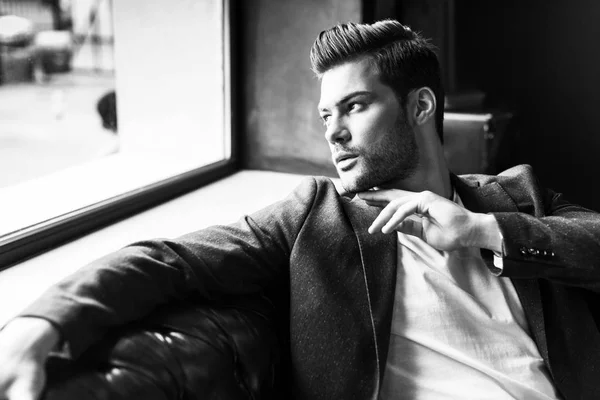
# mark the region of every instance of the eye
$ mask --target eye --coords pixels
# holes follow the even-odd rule
[[[364,108],[364,104],[363,103],[353,102],[351,103],[349,103],[347,108],[349,112],[356,111],[360,111]]]
[[[328,115],[324,114],[325,115],[321,115],[321,119],[323,123],[324,126],[327,126],[329,119],[332,116]]]

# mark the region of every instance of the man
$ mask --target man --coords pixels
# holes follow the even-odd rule
[[[292,369],[292,392],[297,399],[449,399],[599,399],[597,373],[600,369],[600,335],[597,324],[597,293],[600,288],[600,219],[598,214],[567,203],[561,196],[540,187],[528,166],[516,167],[498,176],[453,176],[447,168],[442,150],[443,97],[438,62],[429,44],[414,32],[395,21],[381,21],[372,25],[343,24],[321,33],[310,51],[313,68],[322,81],[319,111],[326,127],[326,137],[345,192],[341,196],[328,178],[309,178],[284,200],[240,220],[237,224],[209,228],[176,239],[140,242],[91,264],[44,295],[0,332],[0,365],[8,367],[0,375],[0,393],[10,399],[33,399],[43,386],[42,366],[50,350],[63,341],[76,357],[108,328],[141,317],[161,303],[193,293],[210,299],[265,291],[273,294],[274,304],[284,304]]]

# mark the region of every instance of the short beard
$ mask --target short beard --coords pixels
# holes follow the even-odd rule
[[[414,175],[419,163],[419,153],[413,129],[406,121],[403,115],[400,115],[393,131],[393,135],[397,140],[390,142],[381,143],[366,155],[358,149],[348,149],[353,154],[359,153],[362,158],[363,169],[353,182],[345,182],[342,178],[342,185],[347,192],[352,193],[356,193],[368,190],[374,187],[379,187],[391,183],[404,180]]]

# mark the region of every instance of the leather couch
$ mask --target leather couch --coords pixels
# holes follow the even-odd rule
[[[46,367],[48,378],[43,400],[93,400],[142,399],[146,400],[201,399],[205,400],[228,399],[259,399],[278,398],[275,393],[276,372],[280,357],[276,331],[272,323],[274,308],[268,299],[261,297],[238,299],[233,303],[218,306],[191,300],[184,303],[170,304],[159,309],[144,319],[110,331],[97,343],[76,360],[51,356]]]

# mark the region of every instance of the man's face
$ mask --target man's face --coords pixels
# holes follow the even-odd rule
[[[333,161],[345,189],[350,192],[357,192],[366,190],[376,186],[397,183],[411,176],[417,166],[419,157],[414,132],[409,123],[396,95],[390,87],[383,84],[366,60],[344,63],[324,73],[322,79],[319,111],[326,127],[325,136],[329,144]]]

